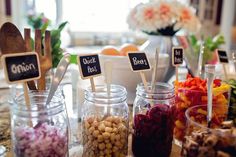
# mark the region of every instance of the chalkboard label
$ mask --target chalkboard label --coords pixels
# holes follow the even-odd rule
[[[221,63],[228,63],[229,62],[228,59],[227,54],[225,50],[217,50],[218,54],[219,60]]]
[[[7,54],[2,56],[2,60],[4,68],[5,76],[8,83],[16,83],[29,81],[39,79],[41,75],[40,67],[39,62],[38,54],[34,52],[26,52],[28,53],[23,53]]]
[[[134,72],[143,71],[151,70],[150,69],[150,67],[149,62],[147,58],[145,53],[141,52],[136,52],[138,53],[128,53],[128,56],[130,61],[131,67]]]
[[[92,54],[94,55],[78,56],[78,62],[79,66],[82,79],[85,79],[93,77],[100,75],[101,75],[101,70],[99,58],[97,54]]]
[[[175,66],[183,64],[183,48],[181,47],[173,47],[172,50],[172,65]]]

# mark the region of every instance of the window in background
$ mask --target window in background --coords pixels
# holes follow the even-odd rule
[[[28,8],[38,13],[44,12],[45,16],[54,21],[57,19],[61,19],[64,21],[69,21],[71,31],[76,32],[121,32],[128,31],[128,26],[126,23],[126,18],[128,14],[130,9],[139,3],[150,1],[148,0],[28,0]],[[57,17],[61,15],[63,17]]]

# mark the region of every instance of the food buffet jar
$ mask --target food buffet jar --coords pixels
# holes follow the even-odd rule
[[[126,102],[127,97],[127,93],[125,88],[121,86],[117,85],[111,85],[110,94],[107,91],[107,86],[100,85],[95,88],[95,92],[92,91],[91,88],[85,90],[85,101],[82,108],[82,133],[83,153],[83,157],[97,157],[104,156],[119,157],[123,157],[127,156],[128,152],[128,127],[129,125],[128,106]]]
[[[11,127],[13,148],[15,157],[22,156],[40,156],[49,157],[51,156],[64,157],[68,156],[68,121],[65,108],[65,104],[64,97],[60,94],[56,93],[53,97],[50,103],[46,105],[46,101],[48,96],[48,91],[30,91],[29,94],[30,102],[30,106],[27,106],[23,94],[13,100],[13,105],[11,111],[12,120],[11,121]]]
[[[133,155],[136,157],[156,157],[157,155],[160,157],[167,157],[170,155],[172,147],[173,133],[175,113],[175,108],[174,101],[175,103],[174,88],[172,85],[165,83],[159,83],[159,82],[155,84],[155,88],[153,90],[149,84],[146,91],[142,83],[138,85],[136,90],[137,90],[133,108],[133,119],[134,117],[133,126],[132,147]]]
[[[182,157],[197,157],[201,156],[208,157],[213,157],[224,156],[231,157],[236,156],[236,149],[235,145],[236,141],[236,129],[233,125],[233,121],[225,121],[221,118],[226,118],[226,114],[220,115],[215,113],[217,109],[213,105],[213,113],[211,122],[211,126],[209,129],[207,126],[207,105],[198,105],[187,109],[185,113],[187,121],[186,133],[183,142],[181,154]],[[219,121],[222,123],[218,126]]]
[[[175,97],[176,103],[175,101],[176,109],[176,116],[174,132],[175,143],[179,145],[183,145],[181,144],[185,135],[186,126],[186,122],[187,120],[185,116],[185,113],[188,108],[198,105],[206,105],[207,103],[207,91],[199,88],[200,84],[198,87],[194,86],[190,88],[187,88],[179,87],[175,94],[176,98]],[[220,115],[222,115],[227,114],[229,101],[228,99],[230,90],[229,85],[221,83],[221,81],[220,80],[216,80],[214,81],[213,94],[213,98],[212,102],[215,107],[215,112]],[[204,80],[205,85],[206,84],[206,80]],[[217,86],[215,85],[218,84]]]

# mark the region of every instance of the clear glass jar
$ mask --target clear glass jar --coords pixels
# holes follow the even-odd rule
[[[100,85],[102,86],[96,86],[96,92],[93,92],[89,89],[85,91],[85,101],[83,105],[82,112],[82,133],[83,153],[83,157],[98,157],[102,156],[119,157],[124,157],[128,155],[128,127],[129,125],[128,106],[126,102],[127,97],[127,93],[125,88],[121,86],[117,85],[111,85],[111,91],[110,95],[108,95],[106,86]]]
[[[226,114],[220,115],[216,113],[217,109],[216,106],[213,106],[213,112],[211,124],[211,128],[207,127],[207,105],[199,105],[188,108],[185,113],[187,121],[186,133],[183,142],[181,154],[182,157],[198,157],[202,156],[207,157],[216,157],[220,156],[225,157],[236,157],[236,146],[235,148],[236,140],[236,129],[233,125],[233,121],[222,121],[222,116],[226,118]],[[219,126],[219,122],[221,123]]]
[[[137,86],[136,98],[134,102],[133,111],[133,119],[134,117],[133,126],[132,147],[133,155],[136,157],[167,157],[170,155],[172,146],[173,134],[174,121],[175,113],[175,107],[174,103],[175,101],[174,92],[174,88],[172,85],[165,83],[156,83],[154,91],[149,84],[148,87],[147,92],[144,87],[142,83]]]
[[[29,156],[31,157],[38,156],[49,157],[53,156],[62,157],[68,156],[68,123],[65,110],[65,104],[63,96],[60,94],[56,93],[52,99],[50,104],[46,105],[46,100],[48,96],[48,91],[29,91],[30,103],[30,107],[26,106],[24,96],[22,95],[13,100],[13,105],[11,111],[11,127],[13,148],[15,157],[23,156],[25,157]]]
[[[10,133],[11,135],[10,128],[10,110],[9,103],[7,102],[5,102],[0,104],[0,152],[5,152],[6,151],[8,151],[9,153],[11,146],[11,138]],[[1,157],[1,153],[0,154]]]

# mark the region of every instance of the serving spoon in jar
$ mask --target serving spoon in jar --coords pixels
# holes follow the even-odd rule
[[[205,76],[207,80],[207,127],[209,128],[211,127],[212,113],[213,108],[212,101],[212,94],[213,96],[212,90],[213,82],[215,75],[215,65],[214,65],[209,64],[205,65]]]
[[[51,101],[58,87],[66,72],[69,64],[70,64],[70,54],[66,54],[60,61],[56,69],[56,71],[51,83],[49,91],[49,94],[46,101],[46,105],[50,104]]]

